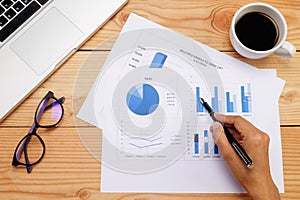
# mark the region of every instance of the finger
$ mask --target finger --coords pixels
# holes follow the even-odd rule
[[[237,118],[236,120],[237,116],[227,116],[219,113],[215,113],[215,115],[216,119],[222,123],[224,123],[226,127],[230,130],[231,133],[236,139],[241,140],[242,138],[240,134],[240,131],[237,130],[235,126],[238,122]]]
[[[210,130],[212,134],[214,140],[222,154],[223,157],[229,159],[233,154],[234,153],[232,148],[230,145],[224,132],[224,130],[222,126],[219,122],[214,122],[214,123],[211,127],[210,125]]]
[[[216,119],[223,123],[224,123],[230,127],[232,127],[232,126],[240,133],[244,135],[244,134],[248,135],[247,134],[257,130],[251,123],[242,117],[240,116],[227,116],[219,113],[215,113],[215,115]]]
[[[241,141],[243,138],[239,131],[237,131],[235,127],[231,126],[233,127],[228,127],[227,125],[227,127],[229,131],[235,138],[236,139],[238,140],[236,141]]]
[[[233,125],[238,122],[242,121],[243,118],[241,116],[225,115],[224,115],[220,113],[215,113],[215,116],[217,120],[223,123],[230,124],[228,125]]]
[[[222,125],[218,122],[214,122],[212,126],[210,126],[210,131],[212,134],[213,138],[216,143],[218,142],[220,135],[221,137],[222,132],[224,132]]]
[[[225,120],[226,116],[220,113],[215,112],[214,115],[217,120],[223,123],[225,123]]]

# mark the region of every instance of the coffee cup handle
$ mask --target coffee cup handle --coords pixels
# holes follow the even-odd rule
[[[290,43],[291,42],[285,41],[281,47],[277,50],[274,53],[279,56],[285,58],[292,58],[296,51],[296,50],[295,46]]]

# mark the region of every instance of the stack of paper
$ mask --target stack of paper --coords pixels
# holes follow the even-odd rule
[[[215,111],[231,115],[241,115],[271,136],[270,155],[271,173],[281,193],[284,191],[278,100],[283,87],[284,81],[276,77],[276,70],[258,69],[193,40],[133,14],[131,14],[106,61],[78,115],[79,118],[102,129],[102,151],[101,192],[169,192],[192,193],[239,193],[244,191],[231,174],[228,168],[212,138],[209,127],[212,123],[200,102],[200,97],[204,98],[212,106]]]

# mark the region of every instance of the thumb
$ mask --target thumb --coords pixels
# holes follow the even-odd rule
[[[236,155],[234,152],[234,151],[230,145],[224,132],[223,126],[218,122],[214,122],[214,123],[211,127],[210,125],[210,130],[212,134],[213,138],[219,149],[222,154],[223,157],[229,164],[233,162],[234,161],[233,157],[234,158],[236,159]]]
[[[212,126],[210,126],[210,131],[212,134],[214,141],[217,143],[223,131],[223,129],[222,125],[218,122],[214,122]]]

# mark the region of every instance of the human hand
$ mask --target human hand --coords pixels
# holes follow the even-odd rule
[[[235,177],[246,190],[251,198],[257,200],[263,199],[264,200],[278,200],[280,197],[278,190],[273,181],[270,171],[268,151],[269,147],[269,136],[265,133],[258,129],[249,122],[240,116],[225,116],[215,112],[215,117],[219,122],[216,122],[210,127],[213,137],[224,159]],[[223,128],[220,122],[225,124],[233,135],[244,149],[253,161],[255,165],[250,168],[247,168],[233,149],[229,143],[224,132]]]

